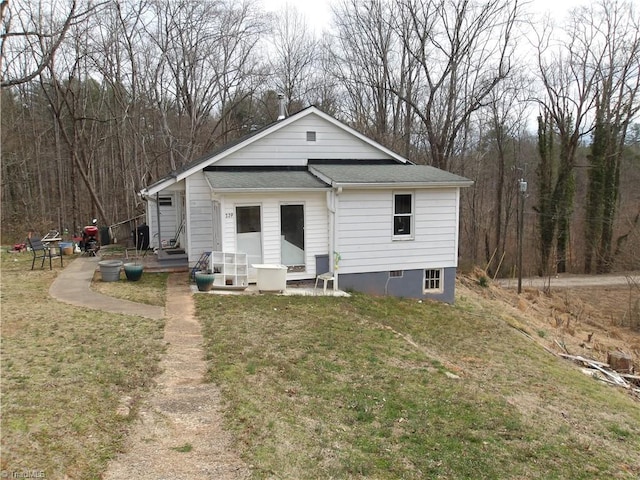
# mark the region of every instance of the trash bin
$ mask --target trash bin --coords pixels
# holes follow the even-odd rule
[[[99,262],[99,266],[102,280],[104,282],[112,282],[119,281],[120,277],[120,270],[123,264],[123,262],[119,260],[104,260]]]
[[[275,264],[253,264],[252,267],[256,269],[257,275],[257,287],[260,292],[284,292],[286,289],[286,284],[287,266]]]
[[[137,227],[135,233],[136,239],[135,237],[135,242],[136,248],[140,251],[148,250],[150,243],[150,234],[149,227],[146,223]]]
[[[102,227],[100,230],[100,242],[102,246],[108,245],[112,242],[111,241],[109,230],[109,227]]]

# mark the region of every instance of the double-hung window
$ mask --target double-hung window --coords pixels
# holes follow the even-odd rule
[[[394,193],[393,198],[394,209],[393,222],[393,235],[394,239],[412,239],[414,234],[413,232],[414,222],[413,220],[414,216],[413,193]]]

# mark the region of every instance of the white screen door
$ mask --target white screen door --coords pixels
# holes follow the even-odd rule
[[[249,267],[248,272],[249,282],[256,282],[256,271],[250,266],[253,264],[263,264],[261,225],[261,208],[258,204],[254,206],[236,206],[236,226],[237,248],[237,253],[246,253]]]

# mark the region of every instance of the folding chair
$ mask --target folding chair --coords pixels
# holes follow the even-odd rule
[[[61,265],[63,267],[63,262],[62,253],[59,248],[57,254],[52,254],[52,247],[42,242],[41,238],[28,238],[27,240],[30,247],[33,255],[31,271],[32,269],[33,271],[36,259],[42,259],[41,268],[44,268],[45,259],[49,258],[50,271],[52,268],[52,258],[60,257]]]

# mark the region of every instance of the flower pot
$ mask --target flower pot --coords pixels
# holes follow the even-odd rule
[[[137,281],[141,278],[143,271],[143,266],[135,263],[124,263],[124,269],[127,280],[132,281]]]
[[[197,271],[195,275],[196,284],[199,291],[208,291],[212,289],[214,283],[215,277],[214,273],[203,272]]]
[[[123,262],[118,260],[104,260],[99,262],[99,266],[102,280],[104,282],[112,282],[119,281],[120,277],[120,270],[122,266]]]

